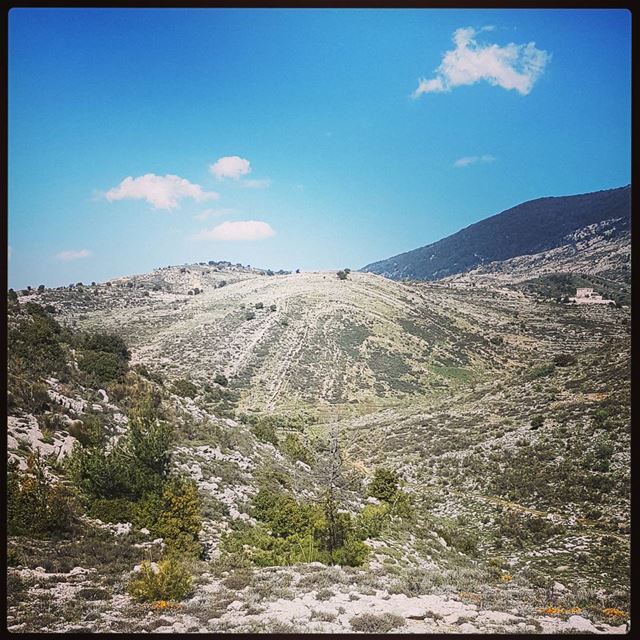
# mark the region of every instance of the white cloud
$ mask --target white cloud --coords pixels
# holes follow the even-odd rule
[[[522,95],[528,94],[551,58],[551,54],[543,50],[537,49],[534,42],[523,44],[510,43],[502,47],[495,44],[479,45],[475,38],[477,31],[472,27],[456,29],[452,38],[456,48],[446,52],[439,67],[435,71],[435,77],[430,79],[420,79],[417,89],[413,92],[412,97],[417,98],[426,93],[448,92],[457,86],[471,85],[483,80],[507,90],[515,89]],[[492,31],[493,27],[484,27],[479,31]]]
[[[136,178],[130,177],[125,178],[119,185],[106,192],[105,196],[107,200],[112,201],[127,199],[144,199],[157,209],[171,209],[177,207],[182,198],[191,198],[199,202],[218,199],[219,193],[204,191],[200,185],[194,184],[185,179],[175,175],[160,176],[150,173]]]
[[[236,210],[232,208],[224,208],[220,209],[207,209],[198,214],[194,216],[194,219],[202,221],[206,220],[210,218],[219,217],[236,213]]]
[[[213,164],[209,166],[210,171],[217,179],[230,178],[237,180],[243,175],[245,175],[251,172],[251,167],[249,161],[238,156],[228,156],[220,158]]]
[[[55,255],[55,259],[65,262],[88,257],[92,256],[91,252],[86,249],[76,251],[72,250],[62,251]]]
[[[244,188],[249,188],[253,189],[266,188],[271,185],[271,180],[267,178],[265,179],[253,179],[241,180],[240,183]]]
[[[493,156],[488,154],[486,154],[479,156],[468,156],[462,157],[458,159],[454,162],[454,167],[466,167],[470,165],[480,163],[484,164],[493,162],[497,159]]]
[[[258,240],[274,236],[275,232],[269,224],[262,221],[249,220],[247,221],[238,221],[232,222],[226,221],[209,230],[203,230],[194,236],[195,239],[202,240],[216,240],[231,241]]]

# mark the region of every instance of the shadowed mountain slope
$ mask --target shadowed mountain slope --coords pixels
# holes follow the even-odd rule
[[[474,224],[432,244],[365,266],[362,270],[395,279],[435,280],[462,273],[488,264],[536,254],[561,247],[569,247],[570,260],[575,260],[575,254],[586,248],[580,244],[584,237],[602,236],[608,243],[629,238],[631,203],[631,186],[579,195],[541,198],[524,203]]]

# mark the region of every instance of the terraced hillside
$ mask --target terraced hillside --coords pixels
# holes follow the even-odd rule
[[[226,286],[213,288],[216,281],[206,268],[195,265],[183,274],[178,267],[134,279],[137,287],[96,285],[84,292],[48,291],[38,298],[60,310],[62,318],[81,327],[97,327],[118,332],[132,346],[135,361],[150,363],[171,377],[189,377],[205,383],[218,373],[226,376],[241,395],[240,407],[261,410],[293,410],[303,405],[323,412],[336,405],[353,407],[358,412],[420,396],[514,365],[529,350],[513,315],[518,305],[529,305],[519,293],[490,293],[482,297],[441,286],[413,287],[368,274],[353,273],[343,282],[332,272],[264,276],[246,272],[233,281],[231,275],[215,273],[216,280],[226,279]],[[505,338],[513,351],[498,345],[496,338],[510,328]],[[194,296],[175,292],[197,285],[201,292]],[[487,296],[497,303],[487,305]]]

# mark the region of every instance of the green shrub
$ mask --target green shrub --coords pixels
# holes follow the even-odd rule
[[[118,379],[126,372],[126,363],[116,354],[107,352],[87,350],[80,353],[80,358],[78,364],[79,369],[89,375],[91,382],[96,386],[103,386],[108,383]]]
[[[183,564],[173,557],[159,562],[155,572],[151,563],[145,560],[142,564],[138,575],[130,580],[127,590],[134,600],[141,602],[170,601],[180,601],[186,598],[192,591],[192,578]]]
[[[134,501],[147,492],[160,492],[162,484],[168,473],[170,462],[170,433],[168,425],[157,420],[153,411],[149,406],[132,413],[126,437],[121,438],[110,451],[106,451],[104,447],[96,446],[84,447],[76,445],[66,462],[70,477],[85,495],[93,499],[122,497]]]
[[[332,509],[327,499],[323,504],[311,503],[299,503],[288,494],[271,488],[262,487],[252,502],[252,514],[260,521],[256,527],[242,527],[233,534],[224,537],[222,547],[226,554],[233,558],[235,563],[250,561],[260,566],[287,565],[303,562],[318,561],[327,564],[340,564],[358,567],[368,554],[368,549],[357,537],[350,514],[337,511],[335,502]]]
[[[605,427],[609,420],[610,416],[610,412],[608,408],[604,407],[599,407],[594,411],[593,416],[593,420],[596,426],[601,427]]]
[[[187,380],[183,379],[179,379],[172,384],[171,392],[182,397],[186,397],[193,398],[196,396],[198,391],[196,386],[191,382]]]
[[[261,302],[257,302],[259,303],[255,303],[255,308],[258,309],[262,309],[264,308],[264,304]]]
[[[224,375],[217,373],[214,378],[214,382],[222,386],[227,386],[228,384],[228,379]]]
[[[79,345],[81,349],[89,351],[96,351],[106,353],[110,353],[118,357],[119,360],[126,361],[130,360],[130,352],[124,340],[120,337],[114,334],[100,333],[84,334],[79,338]]]
[[[363,539],[379,537],[385,524],[388,520],[389,512],[389,504],[384,502],[378,505],[367,504],[362,510],[357,519],[356,525],[356,529],[359,537]]]
[[[119,523],[132,522],[135,503],[125,498],[115,498],[109,499],[99,498],[91,502],[87,513],[90,517],[98,519],[103,522],[114,523]]]
[[[350,619],[349,624],[354,631],[365,633],[387,633],[395,629],[405,625],[405,619],[395,614],[387,613],[381,615],[377,615],[369,613],[364,613]]]
[[[534,367],[530,370],[528,375],[529,379],[535,379],[548,376],[552,374],[555,370],[555,363],[551,362]]]
[[[477,551],[479,539],[477,535],[472,532],[466,531],[456,524],[435,527],[436,531],[448,544],[457,550],[468,555],[474,555]]]
[[[91,414],[87,413],[83,415],[82,420],[77,420],[71,423],[68,428],[69,434],[78,440],[84,447],[93,446],[99,446],[103,444],[105,437],[105,433],[103,421],[100,414]]]
[[[155,524],[149,527],[153,534],[163,538],[169,551],[187,555],[200,556],[203,549],[198,539],[202,521],[200,500],[195,482],[182,478],[173,478],[166,483],[162,495],[162,509]]]
[[[271,422],[261,421],[253,425],[251,430],[256,437],[261,441],[273,444],[274,446],[278,446],[279,442],[274,426]]]
[[[9,367],[34,375],[54,375],[60,377],[67,372],[66,354],[61,344],[62,337],[60,325],[48,315],[41,306],[34,303],[28,303],[25,307],[26,314],[17,316],[17,323],[8,330],[7,350],[9,359]]]
[[[414,511],[412,501],[410,496],[402,490],[398,490],[390,503],[390,514],[393,516],[405,519],[411,519],[414,515]]]
[[[246,320],[250,320],[255,319],[256,316],[254,312],[252,311],[250,311],[246,313],[245,318]]]
[[[314,461],[313,453],[303,444],[300,438],[297,434],[288,434],[280,447],[282,452],[290,458],[294,462],[298,460],[308,465],[313,465]]]
[[[369,548],[360,540],[349,538],[339,547],[332,552],[331,562],[340,566],[361,566],[369,553]]]
[[[253,513],[256,518],[269,524],[272,534],[277,537],[288,537],[296,534],[305,535],[312,531],[313,523],[320,515],[318,508],[299,504],[290,495],[261,488],[252,501]]]
[[[368,495],[384,501],[391,502],[398,491],[400,479],[396,472],[387,468],[381,467],[375,470],[374,476],[368,487]]]
[[[7,476],[7,530],[10,535],[47,536],[63,534],[71,531],[76,518],[77,504],[73,493],[61,481],[53,482],[47,477],[44,466],[38,454],[32,454],[27,461],[27,469],[23,472],[10,465]]]
[[[158,385],[163,386],[164,382],[162,375],[159,373],[150,371],[143,363],[138,363],[131,368],[139,375],[158,384]]]

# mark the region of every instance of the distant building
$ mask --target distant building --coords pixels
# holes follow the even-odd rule
[[[575,297],[570,299],[573,302],[580,304],[609,304],[614,302],[611,300],[603,299],[601,295],[594,292],[594,288],[577,288]]]

